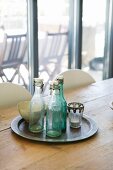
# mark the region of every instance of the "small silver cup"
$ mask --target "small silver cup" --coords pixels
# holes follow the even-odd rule
[[[84,109],[84,105],[82,103],[72,102],[70,103],[68,103],[68,107],[69,119],[70,127],[75,128],[80,128],[81,127],[83,114]]]

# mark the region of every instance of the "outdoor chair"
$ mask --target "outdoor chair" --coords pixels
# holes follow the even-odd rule
[[[64,79],[64,90],[70,89],[73,88],[79,88],[77,87],[88,85],[95,82],[94,78],[88,73],[79,69],[69,69],[65,71],[60,73],[60,74],[57,75],[55,79],[58,79],[56,78],[60,75],[63,75]]]
[[[104,61],[104,57],[97,57],[93,59],[89,62],[89,66],[91,70],[100,71],[104,70],[103,69]]]
[[[5,45],[3,54],[2,59],[0,65],[0,77],[2,78],[3,82],[5,81],[4,78],[5,76],[6,81],[10,82],[14,82],[13,81],[16,75],[18,75],[18,80],[22,79],[24,86],[27,87],[27,86],[23,77],[21,73],[20,72],[20,65],[24,63],[24,59],[26,52],[27,47],[26,34],[21,34],[23,35],[6,35]],[[10,80],[4,72],[5,69],[9,69],[7,68],[13,68],[15,71],[11,78]]]
[[[66,54],[66,49],[68,48],[66,48],[68,44],[68,32],[59,32],[57,33],[47,33],[47,34],[44,45],[43,46],[42,51],[40,51],[39,62],[40,68],[39,66],[40,75],[42,72],[46,72],[48,74],[48,78],[49,76],[47,83],[46,81],[46,85],[47,85],[50,78],[52,80],[57,73],[61,71],[61,66],[63,58]]]

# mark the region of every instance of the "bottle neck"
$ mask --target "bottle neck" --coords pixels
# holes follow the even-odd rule
[[[63,87],[63,83],[61,83],[59,84],[60,88],[60,96],[63,96],[64,97]]]
[[[40,95],[42,92],[42,90],[40,86],[35,86],[35,93],[33,94],[38,95]]]
[[[52,89],[50,89],[50,95],[52,95]]]
[[[59,95],[59,89],[54,89],[52,94],[55,95]]]

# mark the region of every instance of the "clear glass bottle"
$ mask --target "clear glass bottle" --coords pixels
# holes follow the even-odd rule
[[[53,84],[53,90],[52,95],[50,101],[48,105],[48,108],[46,118],[46,135],[50,137],[57,137],[61,135],[61,105],[59,92],[59,88],[58,81],[54,81]]]
[[[49,81],[49,94],[46,95],[42,98],[44,98],[45,108],[45,113],[47,113],[48,104],[49,104],[52,94],[53,86],[53,82],[51,81]]]
[[[49,91],[50,92],[49,95],[51,99],[53,88],[53,81],[49,81],[49,86],[50,84]]]
[[[62,75],[58,77],[57,76],[58,83],[59,81],[60,93],[60,99],[62,107],[62,112],[61,110],[62,114],[62,131],[65,132],[66,131],[67,117],[67,103],[64,97],[64,93],[63,89],[64,79]]]
[[[29,130],[34,133],[37,133],[43,131],[44,125],[44,111],[45,113],[44,101],[42,95],[43,84],[43,80],[39,78],[34,78],[35,91],[30,103],[30,115],[29,126]]]

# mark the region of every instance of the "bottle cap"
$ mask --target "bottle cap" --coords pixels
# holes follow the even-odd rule
[[[64,82],[64,78],[63,75],[59,75],[57,78],[58,81],[63,83]]]
[[[34,84],[37,86],[43,86],[43,79],[39,78],[34,78],[33,81],[34,79]]]
[[[60,75],[56,78],[59,79],[64,79],[63,75]]]
[[[43,79],[41,78],[34,78],[33,77],[34,81],[39,82],[43,82]]]
[[[53,85],[58,85],[59,84],[57,80],[55,80],[54,82],[53,80]]]
[[[58,80],[54,80],[56,81],[53,81],[53,89],[59,89],[59,84]]]

